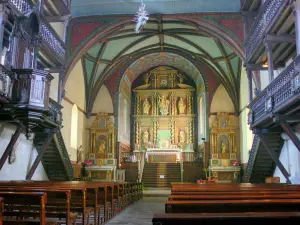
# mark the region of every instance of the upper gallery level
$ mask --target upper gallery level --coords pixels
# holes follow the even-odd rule
[[[267,0],[263,1],[257,0],[243,0],[241,7],[241,11],[243,15],[246,38],[244,43],[245,47],[246,57],[245,64],[249,80],[249,90],[253,90],[252,83],[253,79],[257,90],[253,99],[251,91],[250,96],[250,104],[249,123],[252,128],[265,128],[274,127],[275,124],[279,124],[288,117],[298,114],[299,109],[300,83],[300,63],[299,59],[300,47],[299,35],[300,27],[300,2],[292,0]],[[267,77],[268,75],[268,84],[262,91],[257,84]],[[257,74],[252,72],[267,70],[268,73],[261,72]],[[278,72],[276,77],[274,70]]]
[[[1,18],[3,22],[4,30],[3,37],[2,50],[3,48],[2,57],[9,50],[11,41],[12,33],[17,22],[18,18],[29,15],[33,10],[38,17],[39,25],[38,39],[41,43],[41,45],[37,50],[37,68],[55,68],[60,67],[64,64],[66,48],[65,44],[61,38],[53,28],[49,22],[54,21],[59,21],[66,17],[70,14],[70,0],[48,0],[42,1],[42,7],[39,1],[35,0],[4,0],[0,1],[2,9]],[[4,59],[2,59],[2,64],[4,64]]]
[[[272,44],[273,56],[273,62],[275,66],[282,66],[295,52],[295,27],[293,11],[293,1],[287,0],[243,0],[241,6],[241,12],[243,16],[244,29],[246,38],[244,43],[246,55],[246,64],[266,65],[267,61],[267,50],[271,43]]]

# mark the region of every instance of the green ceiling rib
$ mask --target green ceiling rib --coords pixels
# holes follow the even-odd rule
[[[227,68],[226,62],[222,61],[218,62],[218,63],[221,67],[227,76],[230,76],[230,74]]]
[[[100,63],[98,66],[98,67],[94,81],[94,86],[100,78],[100,77],[105,69],[108,65],[103,63]]]
[[[91,61],[84,57],[84,61],[86,70],[87,80],[88,84],[89,84],[91,79],[93,70],[93,65],[94,67],[95,63]]]
[[[194,43],[200,47],[205,51],[212,57],[214,58],[222,56],[222,55],[219,49],[214,40],[214,39],[208,37],[198,36],[197,37],[193,35],[179,35],[182,37]]]
[[[237,78],[239,74],[238,68],[239,66],[239,60],[240,60],[238,56],[234,57],[234,58],[230,60],[230,64],[231,63],[235,78]]]
[[[164,41],[165,43],[177,46],[187,50],[198,54],[201,53],[199,50],[185,42],[180,40],[176,38],[175,38],[165,35],[164,37]]]
[[[109,42],[102,57],[102,59],[113,60],[116,55],[125,48],[132,43],[143,37],[144,36],[138,36],[136,37],[125,38],[118,40],[114,40]]]
[[[222,76],[224,76],[224,75],[215,64],[211,61],[207,59],[203,59],[211,66]]]
[[[231,54],[233,51],[227,44],[222,43],[223,46],[226,54],[227,55]]]
[[[140,49],[141,48],[151,45],[155,44],[159,44],[159,38],[158,36],[154,36],[150,38],[137,44],[133,47],[124,53],[123,55],[129,54]]]
[[[188,29],[195,30],[196,28],[192,26],[182,24],[170,23],[163,23],[163,28],[166,29]]]
[[[99,52],[99,51],[101,48],[103,44],[104,43],[101,43],[97,42],[99,43],[95,43],[92,48],[91,48],[86,52],[89,54],[93,57],[96,58]]]

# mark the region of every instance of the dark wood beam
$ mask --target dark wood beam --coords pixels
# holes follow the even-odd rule
[[[300,122],[300,116],[299,114],[293,115],[278,115],[276,114],[273,118],[273,122],[276,123],[280,123],[280,124],[285,122],[287,123],[296,122]]]
[[[226,57],[229,61],[230,60],[237,56],[235,52],[234,52],[230,53],[230,54],[225,56],[225,59]],[[212,60],[215,62],[217,62],[224,61],[224,57],[222,55],[221,57],[217,57]]]
[[[61,67],[58,67],[54,68],[47,68],[44,70],[50,73],[60,73],[62,69]]]
[[[281,162],[274,151],[270,148],[269,147],[265,138],[262,134],[259,134],[260,141],[261,141],[265,148],[268,152],[273,160],[276,164],[276,165],[280,170],[282,174],[283,174],[287,181],[287,183],[291,184],[291,180],[290,182],[289,177],[290,176]]]
[[[66,16],[47,16],[45,17],[46,19],[49,23],[56,22],[64,22],[69,19],[70,16],[68,15],[64,15]]]
[[[296,42],[296,40],[294,36],[288,35],[277,35],[267,34],[265,38],[265,42],[270,42],[275,44],[278,43],[291,43],[295,44]]]
[[[41,160],[45,152],[48,148],[48,147],[52,140],[54,136],[55,132],[50,132],[48,136],[43,147],[42,148],[42,149],[36,151],[38,151],[38,155],[35,160],[26,176],[26,180],[31,180],[32,176],[33,176],[35,171]]]
[[[263,70],[268,70],[268,69],[267,65],[265,68],[262,63],[260,64],[249,64],[249,63],[245,65],[246,69],[249,69],[254,71]],[[274,67],[275,70],[280,68],[284,68],[286,66],[283,64],[276,64]]]
[[[15,132],[12,136],[10,141],[3,154],[0,160],[0,170],[1,170],[7,159],[11,153],[12,150],[20,135],[24,130],[25,132],[25,127],[22,125],[18,125],[18,126]]]
[[[294,144],[297,148],[300,153],[300,141],[298,137],[297,137],[295,133],[292,129],[288,123],[284,122],[282,122],[281,125],[284,130],[290,138]]]

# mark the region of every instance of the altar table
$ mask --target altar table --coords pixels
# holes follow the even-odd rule
[[[182,150],[178,148],[148,148],[145,155],[146,160],[150,163],[166,162],[173,163],[180,162],[181,158],[181,154]]]

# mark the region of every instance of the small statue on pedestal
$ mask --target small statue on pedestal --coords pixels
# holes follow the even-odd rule
[[[184,114],[185,112],[186,105],[185,104],[182,97],[181,97],[178,103],[178,108],[179,114]]]
[[[143,103],[143,114],[145,115],[149,115],[150,107],[151,107],[149,103],[148,98],[146,98]]]
[[[83,162],[83,149],[82,145],[80,145],[77,150],[77,163],[82,162]]]

